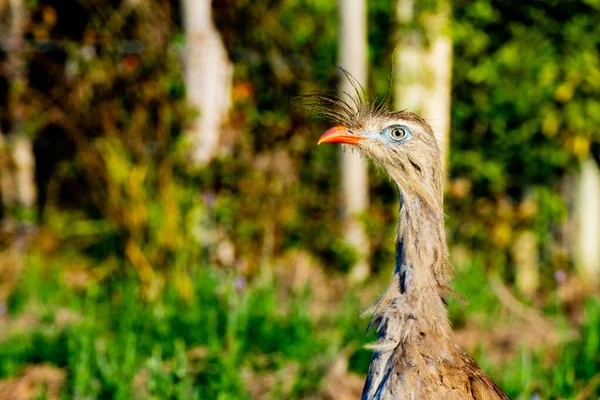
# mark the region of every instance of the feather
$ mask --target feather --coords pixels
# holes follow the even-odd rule
[[[336,123],[347,127],[351,130],[358,130],[364,127],[367,122],[373,119],[380,118],[384,118],[388,119],[392,114],[388,109],[391,96],[391,78],[390,84],[383,97],[377,99],[371,94],[367,93],[360,83],[346,70],[340,67],[341,71],[352,87],[352,93],[348,92],[342,92],[338,94],[327,92],[313,93],[300,96],[301,102],[297,105],[297,109],[313,113],[318,116]]]

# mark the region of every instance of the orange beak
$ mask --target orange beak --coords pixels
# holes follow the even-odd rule
[[[337,143],[356,144],[363,140],[364,138],[360,136],[354,135],[349,134],[347,128],[344,126],[334,126],[326,131],[320,138],[318,142],[319,146],[322,143]]]

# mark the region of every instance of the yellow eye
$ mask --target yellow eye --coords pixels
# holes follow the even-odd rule
[[[385,131],[390,138],[395,141],[403,141],[409,138],[410,136],[410,131],[407,127],[398,125],[394,125],[389,127],[385,129]]]

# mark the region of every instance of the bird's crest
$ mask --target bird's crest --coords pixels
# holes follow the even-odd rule
[[[312,112],[320,117],[345,126],[356,129],[363,127],[365,122],[378,117],[390,115],[389,106],[391,95],[391,76],[388,87],[383,97],[377,99],[371,92],[367,92],[357,79],[342,67],[338,67],[353,88],[352,92],[343,91],[339,94],[328,91],[300,96],[303,101],[298,107],[302,110]]]

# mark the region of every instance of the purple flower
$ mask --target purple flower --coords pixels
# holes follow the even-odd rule
[[[217,197],[215,193],[211,191],[207,191],[209,192],[204,192],[202,196],[205,203],[207,207],[211,208],[214,206]]]
[[[554,273],[554,277],[557,282],[562,283],[566,280],[567,276],[566,272],[562,270],[558,270]]]
[[[243,277],[239,277],[235,279],[234,285],[235,289],[239,292],[243,291],[247,286],[247,282],[245,278]]]

